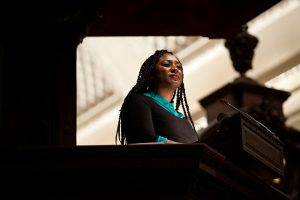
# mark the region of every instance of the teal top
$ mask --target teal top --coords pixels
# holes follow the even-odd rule
[[[166,110],[169,111],[169,112],[177,117],[182,118],[184,118],[184,115],[183,114],[179,112],[174,109],[174,104],[170,102],[163,97],[158,94],[157,94],[153,92],[147,92],[149,93],[144,93],[142,94],[151,98],[159,105]]]

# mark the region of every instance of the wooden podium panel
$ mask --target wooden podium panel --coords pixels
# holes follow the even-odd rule
[[[210,127],[205,130],[201,133],[200,140],[201,141],[209,145],[217,151],[221,153],[235,164],[252,174],[265,181],[270,182],[276,178],[282,178],[284,175],[284,145],[277,137],[267,130],[255,122],[244,117],[238,113],[232,113],[230,114],[226,114],[222,117],[219,117],[219,121],[211,123]]]
[[[279,138],[269,132],[261,127],[256,126],[250,121],[244,118],[241,118],[241,124],[242,146],[243,150],[252,156],[271,169],[276,173],[278,173],[277,178],[279,174],[282,178],[284,175],[284,144],[279,139]]]
[[[275,199],[285,200],[289,197],[235,165],[224,156],[205,144],[198,144],[175,144],[165,145],[161,144],[114,146],[116,145],[94,146],[66,147],[2,148],[0,153],[1,157],[0,171],[1,181],[1,195],[8,195],[12,198],[49,199],[139,199],[147,200],[154,199],[171,199],[175,200],[198,199]]]

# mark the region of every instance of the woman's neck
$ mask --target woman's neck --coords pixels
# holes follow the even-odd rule
[[[154,91],[154,92],[158,94],[170,102],[172,98],[175,91],[169,89],[161,88],[163,89],[158,89]]]

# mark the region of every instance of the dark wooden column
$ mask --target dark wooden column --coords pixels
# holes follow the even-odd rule
[[[74,3],[71,7],[63,3],[48,2],[46,7],[40,8],[32,7],[28,5],[8,6],[2,9],[8,12],[1,13],[0,50],[0,134],[0,145],[23,145],[21,146],[59,145],[76,146],[76,52],[77,46],[81,41],[87,32],[89,23],[97,13],[92,11],[98,7],[89,8],[83,7]]]

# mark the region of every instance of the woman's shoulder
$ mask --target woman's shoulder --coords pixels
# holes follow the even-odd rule
[[[144,95],[139,93],[134,93],[136,94],[131,94],[128,96],[126,98],[122,106],[124,110],[138,111],[141,109],[146,109],[144,108],[150,109],[148,108],[152,109],[153,107],[153,103],[150,98]]]
[[[127,103],[144,103],[151,104],[153,103],[150,98],[141,93],[135,93],[130,95],[129,95],[126,100]]]

